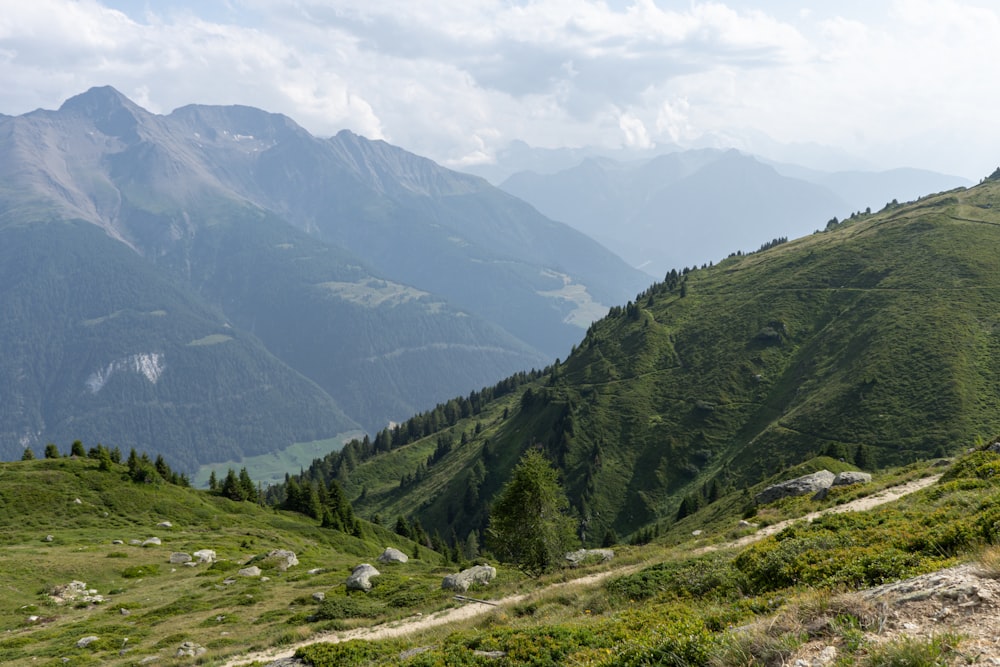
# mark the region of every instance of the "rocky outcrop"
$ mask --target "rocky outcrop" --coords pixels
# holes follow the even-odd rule
[[[831,486],[836,476],[828,470],[822,470],[817,472],[770,486],[758,493],[755,499],[758,504],[766,504],[782,498],[816,493]]]
[[[484,585],[489,584],[496,576],[496,568],[486,565],[478,565],[455,574],[451,574],[444,577],[442,581],[442,589],[466,592],[473,584]]]
[[[367,563],[363,563],[353,568],[352,573],[346,581],[346,586],[348,590],[359,590],[365,592],[371,591],[373,585],[370,578],[380,575],[380,572],[374,567]]]
[[[564,557],[571,565],[577,566],[589,560],[595,562],[603,563],[612,560],[615,554],[613,550],[609,549],[582,549],[572,552],[566,553]]]
[[[383,563],[406,563],[408,560],[408,556],[400,550],[388,546],[377,559],[378,562]]]
[[[72,602],[77,602],[92,603],[96,604],[104,602],[104,597],[98,593],[97,589],[88,589],[85,582],[73,580],[67,584],[54,586],[49,595],[52,601],[56,604],[64,604]]]

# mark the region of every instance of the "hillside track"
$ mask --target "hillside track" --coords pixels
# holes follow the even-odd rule
[[[506,607],[522,602],[534,594],[544,591],[552,591],[569,586],[588,586],[597,584],[613,576],[620,576],[640,569],[642,565],[629,565],[550,585],[536,591],[504,597],[485,604],[473,602],[424,616],[418,615],[378,625],[319,634],[292,645],[234,656],[222,663],[220,667],[239,667],[256,663],[267,664],[274,661],[291,658],[299,648],[320,642],[338,643],[356,639],[371,641],[400,637],[431,628],[483,616],[495,611],[499,607]],[[940,474],[910,481],[843,504],[764,527],[754,533],[730,542],[699,548],[690,553],[697,554],[729,548],[739,548],[774,534],[797,522],[810,521],[827,514],[867,510],[891,502],[932,485],[939,479]]]

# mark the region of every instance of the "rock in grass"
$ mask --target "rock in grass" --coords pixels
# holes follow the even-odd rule
[[[496,576],[496,568],[486,565],[479,565],[461,571],[461,572],[445,576],[442,581],[442,589],[466,592],[474,584],[479,584],[484,585],[490,583]]]
[[[192,556],[190,554],[181,552],[175,552],[170,555],[169,560],[169,564],[184,564],[188,563],[193,560]]]
[[[169,521],[164,521],[157,524],[157,527],[162,528],[172,528],[172,523]]]
[[[44,542],[53,542],[54,540],[54,536],[50,534],[51,535],[46,535],[43,539]]]
[[[377,561],[383,563],[406,563],[408,560],[408,556],[400,550],[388,546],[378,558]]]
[[[258,577],[262,574],[262,570],[256,566],[251,566],[240,569],[237,573],[239,576],[248,577]]]
[[[845,471],[837,474],[832,483],[832,486],[843,486],[857,484],[866,484],[871,482],[872,476],[868,473],[857,471]]]
[[[370,580],[372,577],[379,576],[380,572],[374,567],[367,563],[363,563],[353,568],[352,573],[346,580],[346,586],[348,590],[359,590],[365,592],[372,590],[373,585]]]
[[[206,653],[207,649],[191,641],[185,641],[180,646],[175,654],[175,657],[197,657]]]
[[[770,486],[759,493],[755,499],[758,504],[766,504],[787,497],[816,493],[822,489],[829,488],[836,477],[833,473],[827,470],[822,470],[817,472]]]
[[[217,558],[215,550],[205,549],[196,551],[193,555],[195,560],[200,563],[208,563],[210,564],[215,562]]]
[[[150,537],[141,543],[142,547],[150,546],[154,546],[161,545],[162,541],[157,537]]]
[[[602,563],[612,560],[614,556],[614,551],[610,549],[582,549],[572,552],[566,553],[564,557],[571,565],[576,566],[588,560],[592,560]]]
[[[85,648],[90,644],[98,640],[100,638],[96,636],[88,636],[80,639],[75,645],[79,648]]]

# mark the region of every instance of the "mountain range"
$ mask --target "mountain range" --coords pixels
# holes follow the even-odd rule
[[[158,451],[184,471],[208,462],[233,460],[359,429],[371,432],[448,398],[566,354],[592,320],[648,284],[648,278],[587,237],[481,180],[451,171],[395,147],[344,132],[328,139],[314,137],[286,117],[247,107],[186,106],[166,116],[149,113],[106,86],[67,100],[59,110],[0,117],[0,351],[0,455],[12,459],[25,447],[77,439]]]
[[[529,202],[546,215],[569,224],[603,243],[633,264],[658,277],[673,269],[719,261],[734,252],[748,252],[775,238],[795,238],[823,228],[830,219],[873,208],[881,208],[888,201],[907,201],[927,193],[970,185],[965,179],[916,169],[899,169],[883,172],[842,171],[830,173],[766,161],[734,150],[703,149],[674,152],[626,161],[600,156],[586,156],[573,166],[549,171],[523,170],[501,181],[500,188]]]

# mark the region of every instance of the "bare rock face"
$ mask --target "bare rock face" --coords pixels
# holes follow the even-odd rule
[[[400,550],[391,547],[387,547],[381,555],[377,559],[378,562],[385,563],[406,563],[408,560],[408,556]]]
[[[372,590],[373,585],[370,580],[372,577],[379,576],[380,572],[374,567],[369,564],[364,563],[353,568],[352,573],[346,581],[346,586],[348,590],[359,590],[365,592]]]
[[[858,471],[845,471],[837,474],[832,483],[832,486],[844,486],[856,484],[866,484],[871,482],[872,474]]]
[[[808,494],[813,494],[823,489],[829,488],[836,477],[831,471],[822,470],[817,472],[770,486],[759,493],[755,499],[758,504],[766,504],[783,498]]]
[[[442,589],[466,592],[474,584],[480,584],[484,585],[490,583],[496,576],[496,568],[486,565],[479,565],[462,571],[458,573],[448,575],[443,578],[442,583]]]

